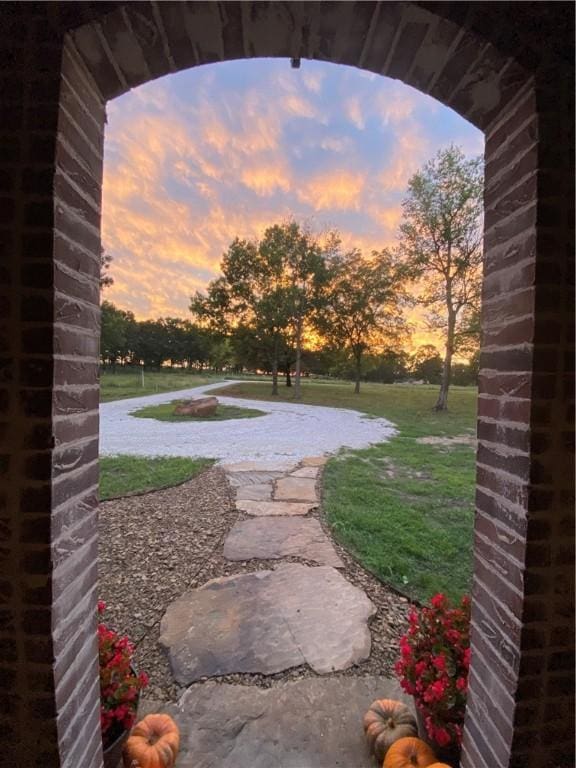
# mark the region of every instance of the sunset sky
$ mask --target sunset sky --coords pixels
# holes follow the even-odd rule
[[[483,134],[447,107],[399,82],[352,68],[303,60],[299,70],[292,70],[287,60],[260,59],[203,66],[148,83],[109,103],[106,132],[103,207],[103,245],[112,258],[113,287],[106,290],[106,298],[122,308],[132,310],[138,319],[163,316],[187,316],[190,295],[217,275],[221,256],[234,237],[259,237],[267,226],[292,216],[319,229],[338,228],[346,245],[358,246],[366,252],[394,244],[408,178],[441,148],[455,142],[470,156],[483,152]],[[420,328],[418,344],[432,339]]]

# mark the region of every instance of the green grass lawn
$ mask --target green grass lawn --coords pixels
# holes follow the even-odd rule
[[[100,456],[100,499],[104,500],[139,492],[145,492],[176,485],[192,478],[214,463],[212,459],[194,459],[179,457],[137,457],[128,455]]]
[[[172,372],[165,371],[157,372],[144,372],[144,387],[142,387],[142,377],[139,371],[126,371],[118,369],[116,373],[106,370],[102,371],[100,377],[100,402],[107,402],[115,400],[136,397],[164,392],[190,388],[210,383],[221,381],[223,377],[214,375],[202,375],[194,373],[180,371]]]
[[[475,431],[477,390],[473,388],[451,388],[448,413],[437,413],[432,410],[437,394],[437,386],[363,384],[360,395],[354,395],[351,384],[344,383],[306,383],[303,387],[303,403],[350,408],[391,420],[398,427],[398,435],[388,442],[358,451],[344,451],[328,463],[324,475],[327,518],[337,538],[370,570],[391,585],[423,602],[439,590],[455,598],[470,590],[472,569],[472,536],[475,482],[475,457],[473,447],[464,445],[450,447],[417,443],[419,437],[473,436]],[[269,384],[252,383],[235,385],[218,391],[223,395],[267,400],[293,398],[282,387],[279,398],[272,398]]]
[[[265,415],[265,412],[260,410],[219,404],[214,415],[205,417],[198,417],[183,415],[175,415],[173,411],[179,400],[174,400],[169,403],[153,406],[148,406],[132,412],[130,415],[141,418],[148,418],[170,422],[202,422],[207,421],[211,422],[235,419],[253,418]]]

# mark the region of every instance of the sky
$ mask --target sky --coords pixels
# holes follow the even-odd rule
[[[346,247],[360,247],[365,254],[395,244],[408,178],[440,149],[454,142],[471,156],[483,153],[483,134],[448,108],[403,83],[350,67],[304,60],[300,69],[291,69],[288,59],[260,59],[204,65],[147,83],[108,103],[105,143],[102,237],[105,250],[114,258],[110,269],[115,284],[106,291],[105,298],[142,319],[171,316],[187,317],[190,296],[218,275],[220,259],[233,238],[258,238],[269,225],[294,217],[318,230],[337,228]],[[421,324],[416,335],[419,344],[435,340]]]

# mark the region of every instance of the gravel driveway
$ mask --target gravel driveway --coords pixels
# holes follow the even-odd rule
[[[300,460],[304,457],[334,453],[343,447],[358,449],[388,440],[395,432],[392,423],[383,418],[371,418],[352,410],[279,402],[275,403],[218,396],[222,404],[256,408],[266,413],[262,417],[212,422],[168,422],[132,417],[131,412],[148,405],[155,405],[181,399],[196,397],[225,385],[220,382],[195,388],[106,403],[100,406],[100,452],[106,455],[119,454],[204,457],[225,461],[284,459]]]

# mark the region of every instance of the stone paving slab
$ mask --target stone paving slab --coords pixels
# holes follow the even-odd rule
[[[264,517],[238,522],[233,526],[224,543],[224,555],[228,560],[237,561],[256,559],[266,560],[292,556],[335,567],[343,567],[343,563],[338,556],[331,542],[317,520],[308,518],[304,519],[291,517],[286,518],[278,517],[270,518]]]
[[[311,567],[292,563],[279,565],[277,569],[214,579],[198,589],[188,592],[169,606],[161,621],[159,642],[167,650],[173,674],[178,683],[186,685],[201,678],[236,673],[271,674],[306,663],[319,674],[347,668],[370,656],[371,637],[367,621],[377,610],[362,590],[352,585],[332,567]]]
[[[266,471],[255,471],[247,472],[240,472],[227,474],[227,478],[231,486],[236,488],[254,484],[262,484],[275,481],[283,477],[284,473],[280,472]]]
[[[293,460],[272,460],[270,461],[244,461],[226,464],[222,464],[221,467],[226,473],[247,472],[259,472],[263,471],[266,472],[270,471],[279,472],[289,472],[297,466]]]
[[[289,476],[281,478],[277,481],[274,495],[275,500],[308,501],[317,501],[316,484],[314,480],[305,478]]]
[[[317,466],[324,466],[327,462],[329,457],[325,456],[317,456],[313,457],[307,457],[303,458],[301,463],[304,467]]]
[[[309,467],[303,467],[295,471],[290,473],[290,477],[316,479],[318,476],[320,468],[318,467],[311,466]]]
[[[273,489],[272,484],[248,484],[250,485],[241,486],[236,489],[236,497],[237,501],[244,501],[248,500],[259,501],[271,501],[272,497],[272,491]]]
[[[397,682],[385,677],[345,677],[334,678],[310,678],[278,685],[268,689],[256,687],[209,682],[192,685],[183,695],[178,703],[169,705],[164,710],[175,719],[181,730],[181,750],[177,768],[376,768],[369,754],[363,732],[362,719],[370,704],[377,698],[390,698],[403,701],[413,709],[413,703],[401,690]]]
[[[276,501],[264,501],[238,500],[236,503],[236,509],[250,515],[259,517],[270,516],[291,516],[295,515],[299,516],[308,514],[313,508],[317,506],[317,502],[298,502]]]

